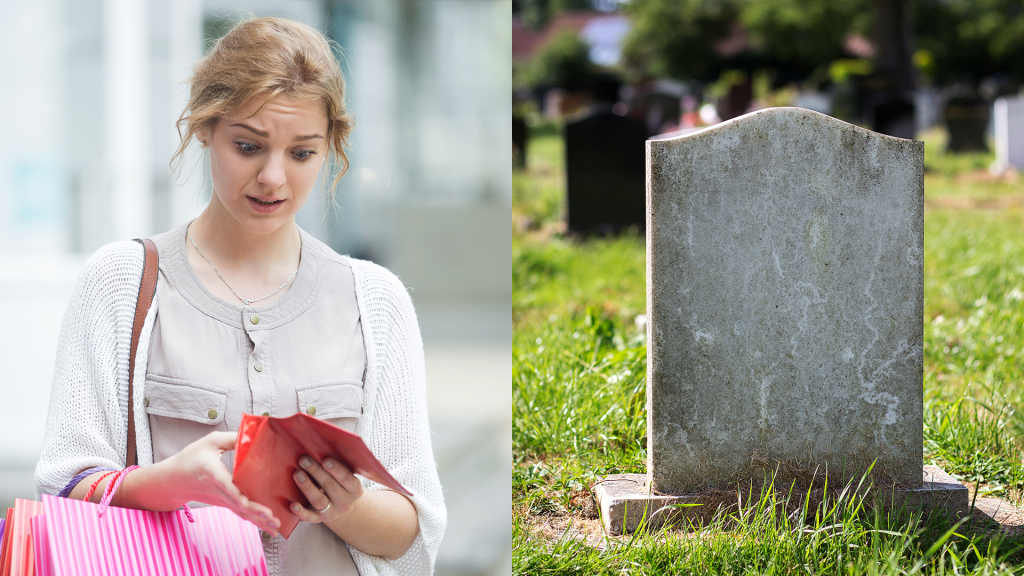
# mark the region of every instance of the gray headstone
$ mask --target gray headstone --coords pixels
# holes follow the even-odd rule
[[[1018,97],[1002,97],[995,100],[994,108],[994,124],[996,159],[996,167],[1001,170],[1011,167],[1019,169],[1024,168],[1024,98]]]
[[[831,482],[857,478],[874,462],[874,481],[918,486],[922,480],[923,143],[884,136],[806,109],[777,108],[758,111],[685,137],[647,142],[648,370],[648,469],[656,492],[679,494],[755,481],[777,470],[779,480],[822,478],[827,471]]]

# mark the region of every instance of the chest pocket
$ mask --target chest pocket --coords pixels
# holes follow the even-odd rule
[[[362,382],[358,380],[338,380],[317,383],[296,388],[299,411],[329,422],[349,431],[353,430],[357,420],[363,412],[363,391]]]
[[[154,375],[147,375],[144,403],[146,413],[152,416],[160,416],[190,421],[201,424],[218,425],[224,423],[227,399],[227,390],[205,384]]]

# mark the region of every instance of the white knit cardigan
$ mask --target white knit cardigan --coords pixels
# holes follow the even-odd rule
[[[63,320],[58,346],[43,450],[34,475],[38,493],[57,494],[79,471],[98,466],[123,469],[127,442],[127,385],[131,332],[143,265],[143,247],[131,241],[110,244],[99,249],[87,262],[79,278]],[[426,407],[424,355],[421,338],[412,302],[401,281],[386,269],[369,262],[349,258],[355,281],[357,302],[363,328],[367,362],[364,392],[365,411],[354,430],[395,478],[414,493],[412,500],[418,512],[419,534],[409,551],[398,560],[390,561],[349,548],[361,575],[431,574],[446,522],[446,512],[431,446]],[[154,300],[141,333],[135,366],[134,411],[138,465],[152,464],[153,454],[148,418],[142,406],[149,344],[159,302]],[[362,478],[365,489],[384,489],[381,485]]]

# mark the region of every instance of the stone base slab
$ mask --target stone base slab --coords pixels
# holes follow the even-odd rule
[[[620,535],[634,532],[646,516],[648,528],[658,528],[670,520],[677,522],[690,520],[697,522],[710,520],[721,505],[736,505],[736,491],[710,491],[699,494],[667,495],[651,494],[648,489],[648,476],[644,474],[617,474],[604,477],[594,487],[595,498],[605,529],[609,535]],[[923,467],[923,482],[921,487],[900,489],[884,493],[885,499],[882,503],[887,507],[900,506],[941,512],[955,518],[966,515],[970,505],[967,488],[936,465],[928,465]]]

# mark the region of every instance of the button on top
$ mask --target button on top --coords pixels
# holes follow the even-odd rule
[[[270,416],[269,412],[263,412],[261,416],[268,417]]]
[[[211,419],[216,419],[218,415],[218,411],[215,409],[210,409],[208,412],[208,417]]]
[[[262,531],[261,529],[261,535],[263,539],[268,540],[271,538],[271,534],[265,531]]]
[[[143,403],[145,407],[148,407],[150,403],[148,396],[146,397],[144,397],[144,401]]]
[[[316,410],[315,406],[309,406],[306,411],[307,413],[308,414],[312,416],[316,414]]]
[[[250,322],[254,325],[258,324],[260,320],[259,316],[256,314],[252,314],[250,317]]]
[[[261,372],[263,371],[263,367],[261,363],[258,362],[254,364],[254,370],[258,371],[256,372]]]

